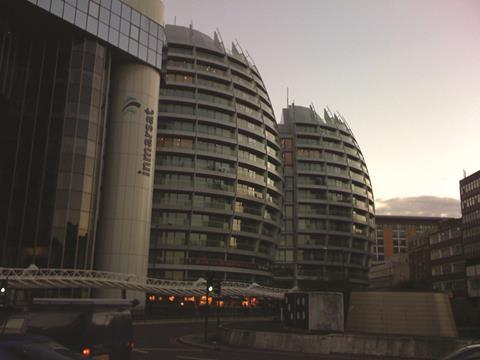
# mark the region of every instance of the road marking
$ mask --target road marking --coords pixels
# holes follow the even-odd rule
[[[204,351],[202,349],[190,348],[179,348],[181,347],[175,348],[169,348],[157,347],[153,348],[145,347],[143,348],[138,348],[133,350],[136,351],[144,352],[161,351],[180,352],[200,352]]]
[[[144,354],[148,354],[150,352],[143,350],[138,349],[134,349],[131,351],[140,353]]]
[[[216,359],[208,358],[202,358],[196,357],[184,356],[180,355],[175,357],[178,359],[193,360],[214,360]]]

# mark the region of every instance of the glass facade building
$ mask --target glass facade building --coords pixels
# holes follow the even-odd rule
[[[127,4],[118,0],[27,0],[31,3],[36,5],[40,8],[97,38],[102,41],[122,50],[154,67],[161,68],[162,52],[165,36],[164,28],[156,22]]]
[[[292,105],[283,110],[283,122],[279,126],[282,148],[285,185],[282,232],[275,262],[275,281],[277,285],[287,287],[297,286],[302,289],[326,289],[325,285],[336,283],[364,286],[369,282],[367,276],[370,260],[370,252],[374,237],[374,202],[371,183],[365,161],[356,140],[344,119],[339,115],[325,110],[323,119],[311,108]]]
[[[0,8],[0,267],[25,267],[33,263],[39,267],[91,269],[95,267],[95,257],[97,224],[101,222],[100,207],[104,168],[105,148],[116,141],[108,129],[116,67],[134,64],[159,72],[164,35],[163,26],[125,3],[129,1],[105,0],[18,0],[1,2]],[[138,51],[122,46],[125,35],[129,45],[138,40]],[[116,42],[109,36],[118,37]]]
[[[282,183],[280,149],[277,127],[268,94],[257,69],[237,47],[233,46],[231,51],[226,51],[221,40],[217,34],[212,38],[191,28],[166,25],[167,45],[163,64],[159,114],[149,264],[149,276],[181,280],[196,280],[208,271],[214,271],[217,277],[228,280],[264,283],[272,283],[271,267],[280,223],[282,199]]]

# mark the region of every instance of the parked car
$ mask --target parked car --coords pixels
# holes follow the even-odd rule
[[[46,336],[74,352],[92,360],[131,360],[133,345],[133,329],[131,312],[132,302],[125,300],[97,299],[35,299],[31,308],[28,312],[15,315],[24,317],[27,323],[26,328],[26,334]]]
[[[85,360],[85,357],[70,350],[64,346],[43,336],[34,336],[22,334],[5,334],[0,336],[0,359],[5,360]]]

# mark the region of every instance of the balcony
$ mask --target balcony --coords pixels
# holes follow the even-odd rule
[[[363,183],[365,182],[365,180],[363,176],[353,172],[350,172],[350,177],[353,179]]]

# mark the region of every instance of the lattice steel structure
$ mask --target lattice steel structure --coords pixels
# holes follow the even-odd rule
[[[269,284],[273,276],[270,269],[279,228],[282,198],[282,185],[280,148],[275,118],[265,86],[257,69],[238,46],[232,45],[232,51],[226,51],[218,34],[212,38],[191,28],[166,25],[167,45],[162,74],[157,145],[157,157],[154,189],[149,267],[149,276],[184,280],[193,280],[205,275],[205,271],[212,271],[221,279]]]
[[[7,279],[9,288],[20,289],[66,289],[70,288],[119,289],[133,290],[153,294],[158,293],[179,296],[201,296],[205,294],[205,279],[199,279],[195,281],[177,281],[138,277],[134,275],[99,271],[67,269],[40,269],[0,268],[0,280]],[[222,282],[222,296],[259,296],[277,299],[282,299],[286,290],[261,286],[257,284],[250,284],[238,282]]]

